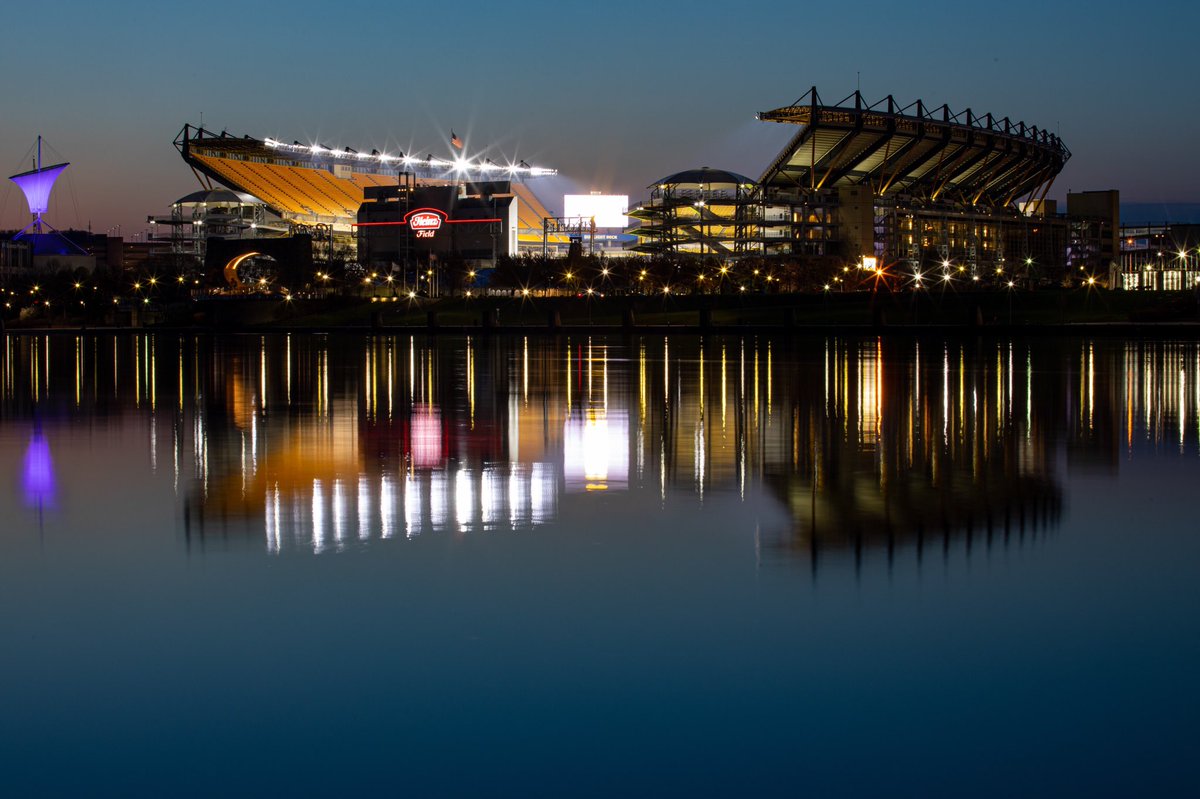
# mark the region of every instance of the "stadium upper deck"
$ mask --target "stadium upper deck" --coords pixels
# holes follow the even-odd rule
[[[945,105],[930,109],[920,100],[900,108],[892,96],[868,106],[858,91],[833,106],[823,105],[815,86],[792,105],[758,114],[760,120],[801,125],[797,133],[761,176],[760,185],[783,190],[791,188],[807,191],[855,185],[868,186],[877,198],[906,193],[919,203],[952,202],[966,206],[1006,207],[1023,197],[1040,198],[1071,155],[1057,136],[1020,122],[975,115],[970,108],[955,114]]]
[[[367,187],[395,185],[401,173],[410,173],[420,185],[447,185],[467,180],[511,180],[513,192],[518,198],[518,240],[529,247],[542,245],[544,218],[552,216],[523,179],[555,174],[555,170],[519,164],[501,166],[488,161],[460,159],[451,161],[430,156],[422,158],[376,152],[363,153],[347,148],[336,150],[319,145],[288,144],[269,138],[238,137],[185,125],[174,144],[206,189],[215,181],[235,191],[249,193],[290,223],[329,225],[336,233],[350,233]]]

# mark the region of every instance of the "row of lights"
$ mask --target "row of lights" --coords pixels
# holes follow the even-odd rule
[[[263,141],[267,147],[306,155],[358,161],[375,161],[382,164],[399,163],[408,166],[422,166],[441,169],[452,169],[458,172],[467,172],[472,171],[484,173],[502,172],[510,174],[523,174],[533,176],[550,176],[558,174],[556,169],[530,166],[522,161],[515,164],[498,165],[485,158],[482,162],[461,158],[450,161],[430,155],[423,159],[404,154],[396,155],[375,152],[367,153],[333,150],[317,144],[310,145],[286,144],[269,137]]]

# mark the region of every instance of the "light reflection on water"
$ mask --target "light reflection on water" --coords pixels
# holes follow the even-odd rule
[[[1200,348],[1194,342],[1051,339],[695,336],[587,337],[268,336],[217,338],[65,335],[3,338],[0,393],[0,634],[10,646],[0,666],[0,743],[9,755],[4,786],[17,794],[139,793],[165,782],[185,793],[358,793],[573,795],[1184,795],[1191,786],[1200,702],[1193,675],[1200,640],[1192,493],[1200,454]]]
[[[791,522],[756,531],[763,554],[820,561],[824,554],[880,548],[893,557],[897,547],[979,540],[1053,528],[1063,509],[1060,448],[1069,464],[1110,470],[1138,446],[1196,451],[1200,434],[1200,352],[1194,344],[1070,339],[1060,341],[737,337],[470,337],[466,338],[277,336],[214,340],[147,335],[120,337],[98,335],[5,338],[2,393],[5,425],[30,425],[25,474],[25,502],[41,507],[53,493],[50,447],[43,432],[111,416],[141,425],[152,470],[170,469],[189,542],[236,522],[268,551],[337,552],[352,544],[417,535],[531,529],[556,518],[560,504],[579,494],[683,496],[701,504],[710,493],[764,492],[786,507]]]

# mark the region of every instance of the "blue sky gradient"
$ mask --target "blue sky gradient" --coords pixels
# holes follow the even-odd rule
[[[831,104],[854,90],[858,73],[864,95],[988,112],[1058,132],[1074,154],[1052,191],[1118,188],[1129,202],[1168,203],[1196,200],[1195,180],[1200,171],[1195,46],[1200,10],[1184,4],[1014,2],[984,7],[961,3],[820,5],[789,2],[610,2],[586,5],[541,2],[417,4],[289,2],[183,6],[146,2],[56,3],[51,19],[31,20],[29,36],[10,33],[0,51],[0,91],[7,107],[0,131],[0,164],[12,174],[29,167],[25,155],[38,132],[71,164],[47,216],[58,226],[122,227],[127,237],[197,183],[170,143],[185,121],[240,135],[446,155],[451,128],[466,141],[466,152],[556,167],[562,176],[538,191],[555,211],[563,192],[597,190],[643,196],[646,184],[680,169],[708,165],[758,176],[794,128],[754,121],[754,113],[790,104],[814,84]],[[0,194],[0,228],[21,227],[27,218],[23,197],[7,180]]]

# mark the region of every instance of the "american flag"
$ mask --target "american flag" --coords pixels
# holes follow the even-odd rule
[[[451,135],[450,142],[452,146],[459,150],[463,149],[463,142],[451,129]]]

